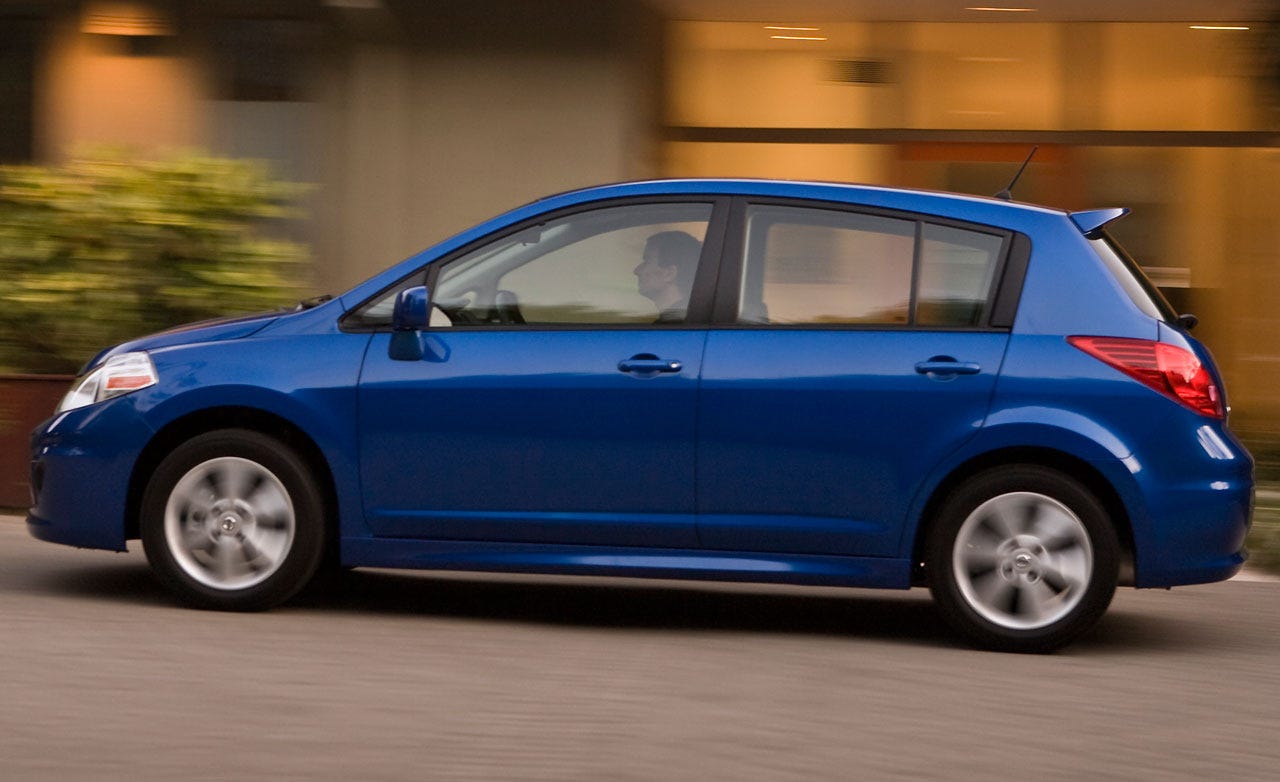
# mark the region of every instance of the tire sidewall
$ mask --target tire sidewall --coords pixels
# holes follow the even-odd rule
[[[304,587],[316,571],[325,550],[325,516],[323,499],[305,463],[291,448],[279,440],[251,430],[228,429],[204,433],[180,445],[161,461],[149,480],[140,508],[140,533],[146,557],[161,581],[185,603],[200,608],[249,611],[266,609],[286,601]],[[192,469],[205,462],[220,457],[237,457],[256,462],[276,476],[283,485],[293,507],[295,528],[292,542],[279,568],[263,581],[241,589],[221,589],[201,583],[185,572],[171,551],[165,528],[166,506],[177,483]]]
[[[982,647],[1006,651],[1049,652],[1067,644],[1092,627],[1105,612],[1115,592],[1119,568],[1119,545],[1115,530],[1105,509],[1094,494],[1073,478],[1057,471],[1036,466],[1020,465],[991,470],[977,475],[963,483],[945,501],[930,536],[926,557],[930,588],[941,611],[951,625]],[[954,551],[959,530],[973,511],[993,497],[1016,492],[1038,493],[1062,503],[1076,515],[1088,535],[1093,557],[1090,581],[1080,602],[1065,616],[1044,627],[1025,629],[1004,627],[981,615],[962,594],[954,569]]]

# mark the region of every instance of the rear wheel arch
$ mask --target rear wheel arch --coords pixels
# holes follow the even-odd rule
[[[969,480],[991,469],[1019,465],[1037,466],[1059,472],[1083,484],[1103,506],[1115,532],[1121,551],[1121,584],[1132,583],[1135,549],[1131,520],[1127,509],[1113,485],[1098,469],[1086,461],[1067,453],[1053,449],[1022,447],[1003,449],[982,454],[960,465],[945,477],[932,492],[922,511],[914,535],[912,551],[912,583],[921,587],[929,582],[923,565],[928,541],[939,519],[939,513],[948,498]]]

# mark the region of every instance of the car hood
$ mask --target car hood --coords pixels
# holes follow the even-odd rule
[[[110,356],[126,352],[155,350],[176,345],[218,341],[247,337],[262,329],[286,313],[280,311],[206,320],[179,326],[122,343],[104,351],[94,358],[85,366],[86,370],[96,365]]]

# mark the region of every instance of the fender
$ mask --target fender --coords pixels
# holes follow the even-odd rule
[[[910,556],[929,503],[946,479],[972,462],[1005,451],[1026,450],[1028,443],[1036,443],[1036,450],[1055,453],[1087,463],[1111,485],[1123,505],[1134,535],[1145,537],[1151,528],[1137,482],[1137,475],[1142,468],[1121,436],[1100,423],[1074,412],[1057,408],[1035,406],[1001,410],[994,414],[976,434],[931,471],[912,498],[899,547],[904,556]]]

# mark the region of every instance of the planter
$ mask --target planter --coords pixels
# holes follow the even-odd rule
[[[30,503],[29,477],[30,467],[30,434],[37,425],[52,415],[60,398],[68,390],[72,377],[56,375],[0,375],[0,508],[27,508]]]

